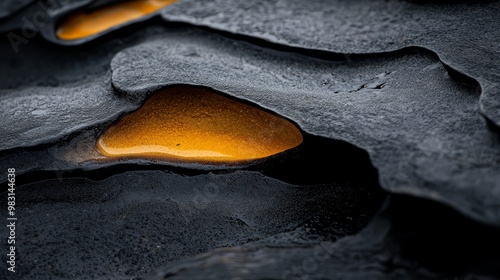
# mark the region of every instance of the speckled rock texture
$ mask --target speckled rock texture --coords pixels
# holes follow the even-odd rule
[[[116,112],[121,110],[126,103],[116,99],[110,90],[106,90],[107,84],[102,81],[96,81],[96,84],[90,86],[86,85],[55,90],[48,88],[28,88],[18,91],[14,94],[6,94],[0,90],[0,107],[5,108],[0,115],[6,125],[2,126],[3,139],[0,147],[4,149],[16,146],[26,146],[44,143],[67,135],[71,132],[87,126],[101,119],[110,119],[116,116]],[[17,106],[8,106],[13,103]]]
[[[116,0],[53,1],[44,24],[26,26],[24,18],[31,20],[40,9],[40,1],[6,1],[0,3],[0,185],[0,200],[6,201],[6,168],[17,168],[19,274],[0,269],[0,279],[421,279],[498,279],[500,206],[500,2],[369,0],[351,1],[202,1],[182,0],[149,17],[84,40],[64,43],[53,35],[60,18],[83,7],[94,8]],[[185,165],[149,159],[115,161],[103,158],[95,149],[95,140],[108,126],[139,107],[156,89],[181,84],[208,87],[228,96],[275,113],[297,124],[304,134],[305,144],[270,159],[240,166]],[[10,32],[27,38],[14,48]],[[6,227],[0,227],[0,239],[8,235]]]
[[[104,43],[98,48],[91,51],[84,49],[73,49],[50,45],[36,37],[23,47],[19,53],[14,53],[8,40],[0,41],[0,52],[7,54],[5,59],[0,59],[0,102],[1,106],[0,119],[2,123],[0,127],[1,135],[0,150],[31,146],[50,142],[95,124],[115,119],[121,113],[137,108],[138,104],[133,104],[118,97],[113,91],[110,81],[109,63],[116,52],[147,37],[153,38],[164,30],[153,27],[123,39],[118,38]]]
[[[323,50],[345,55],[349,60],[349,54],[384,53],[408,47],[423,47],[436,53],[444,64],[480,82],[482,95],[480,99],[481,110],[487,117],[500,126],[500,45],[500,23],[498,16],[500,1],[436,1],[374,0],[348,1],[350,0],[305,2],[298,0],[263,1],[229,0],[205,1],[185,0],[164,9],[162,15],[166,20],[184,22],[238,34],[246,35],[285,45],[309,49]]]
[[[265,245],[257,246],[239,246],[221,249],[163,267],[152,273],[146,278],[151,280],[170,279],[278,279],[286,280],[309,279],[498,279],[500,269],[494,264],[499,262],[498,254],[499,244],[495,241],[500,233],[499,230],[476,224],[437,204],[412,198],[395,196],[361,233],[341,239],[335,243],[324,241],[309,245],[299,245],[284,247],[278,247]]]
[[[303,130],[314,135],[344,140],[368,151],[374,165],[378,170],[382,187],[392,192],[403,193],[434,199],[450,205],[468,216],[493,225],[500,225],[500,142],[497,133],[489,129],[479,110],[478,101],[479,95],[474,88],[465,86],[453,80],[436,57],[428,53],[417,52],[342,63],[314,60],[289,53],[272,53],[250,45],[199,32],[193,32],[187,35],[171,34],[168,39],[159,40],[126,50],[116,55],[111,64],[112,81],[115,88],[132,99],[140,99],[153,90],[171,84],[188,84],[203,85],[252,102],[295,121]],[[479,200],[482,207],[476,207]]]
[[[376,204],[369,202],[381,197],[376,192],[365,186],[356,187],[336,184],[324,184],[295,186],[263,175],[254,171],[239,171],[223,174],[212,173],[187,176],[162,170],[144,170],[119,173],[97,181],[84,178],[61,178],[26,184],[17,190],[19,218],[17,234],[18,246],[18,279],[136,279],[169,262],[218,248],[244,244],[253,241],[276,246],[292,244],[311,244],[320,240],[329,240],[356,232],[367,223]],[[9,272],[2,268],[0,275],[4,279],[9,279]],[[312,230],[323,229],[314,239],[310,237]],[[7,233],[7,227],[1,227],[0,232],[4,237]],[[330,234],[324,234],[326,228]]]

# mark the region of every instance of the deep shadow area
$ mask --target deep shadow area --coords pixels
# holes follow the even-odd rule
[[[478,223],[466,218],[450,208],[432,201],[397,195],[391,199],[391,204],[387,214],[391,217],[392,228],[391,233],[392,243],[400,242],[399,252],[402,258],[410,260],[416,265],[424,267],[434,271],[441,271],[451,278],[455,278],[468,273],[481,275],[500,276],[500,258],[498,254],[500,250],[500,243],[498,239],[500,235],[500,229]]]
[[[377,171],[371,163],[367,152],[346,142],[308,134],[303,132],[304,140],[302,144],[296,148],[285,152],[281,155],[270,158],[249,168],[249,170],[254,170],[259,171],[267,176],[279,179],[286,182],[297,185],[308,184],[327,184],[333,182],[343,184],[363,184],[372,185],[378,181],[378,176]]]

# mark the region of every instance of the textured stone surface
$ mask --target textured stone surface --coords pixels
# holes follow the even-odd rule
[[[132,98],[143,99],[149,91],[171,84],[191,84],[207,86],[236,97],[246,99],[292,120],[308,133],[346,141],[367,150],[375,167],[379,170],[382,187],[392,192],[405,193],[438,200],[450,205],[469,216],[487,223],[500,225],[499,197],[500,193],[500,142],[497,133],[490,131],[478,108],[479,95],[473,89],[453,81],[437,58],[429,54],[415,53],[342,63],[314,60],[288,53],[272,53],[250,45],[199,32],[170,34],[167,39],[147,43],[118,53],[111,63],[113,87]]]
[[[412,46],[424,47],[435,52],[444,63],[478,81],[481,86],[482,95],[480,101],[482,112],[500,127],[500,42],[500,22],[497,18],[500,7],[500,1],[483,1],[486,3],[470,3],[466,1],[442,3],[415,2],[394,0],[330,1],[316,1],[307,4],[299,0],[264,1],[228,0],[206,1],[185,0],[163,10],[162,15],[166,20],[184,22],[254,37],[281,44],[303,48],[329,51],[342,54],[384,53]]]
[[[498,0],[472,5],[465,1],[443,4],[418,4],[425,1],[262,1],[180,1],[161,12],[168,28],[136,24],[140,31],[127,27],[77,47],[55,46],[54,34],[56,19],[93,0],[83,0],[51,11],[52,20],[15,55],[5,35],[0,40],[0,169],[15,167],[18,172],[20,259],[21,279],[32,279],[38,276],[54,279],[99,278],[139,278],[160,265],[155,278],[196,279],[233,277],[269,279],[337,278],[342,279],[391,278],[470,279],[498,277],[498,228],[500,224],[500,137],[485,120],[482,113],[498,124],[499,39]],[[95,153],[95,139],[118,115],[136,109],[154,89],[173,84],[190,84],[206,86],[259,105],[292,120],[307,132],[307,146],[257,164],[229,170],[189,171],[151,160],[106,162]],[[368,167],[365,153],[333,137],[347,141],[367,151],[380,176],[380,183],[387,191],[429,198],[448,205],[475,220],[495,227],[480,225],[448,209],[414,198],[394,199],[363,232],[334,242],[338,237],[355,233],[364,226],[380,201],[375,171]],[[22,15],[30,19],[39,8],[35,6],[2,22],[0,32],[22,32]],[[316,260],[318,249],[324,249],[329,257],[323,261]],[[479,85],[462,77],[447,66],[475,79]],[[206,32],[194,31],[193,25],[209,27]],[[20,5],[20,1],[2,1],[1,5]],[[1,269],[1,280],[13,276]],[[190,23],[182,28],[168,21]],[[0,181],[5,182],[5,172],[1,172]],[[94,5],[115,1],[101,0]],[[0,235],[7,236],[3,226]]]
[[[241,246],[216,250],[212,252],[177,262],[156,271],[146,278],[151,280],[168,279],[280,279],[284,280],[301,279],[496,279],[500,273],[497,264],[500,260],[498,256],[499,245],[496,241],[500,230],[486,227],[469,221],[442,206],[424,201],[402,197],[392,197],[391,201],[377,217],[360,234],[344,238],[335,243],[329,242],[320,242],[311,245],[307,244],[277,248],[272,246]]]
[[[80,129],[114,119],[121,113],[137,108],[138,104],[125,100],[116,95],[111,87],[109,65],[111,58],[120,50],[127,46],[133,45],[146,37],[153,38],[163,32],[163,28],[151,27],[127,37],[110,40],[101,44],[95,48],[72,49],[52,45],[35,38],[23,47],[18,54],[14,53],[9,42],[5,37],[0,43],[0,52],[6,54],[5,59],[0,60],[0,105],[2,109],[0,113],[0,150],[31,146],[54,141]]]
[[[147,274],[160,265],[220,247],[234,246],[270,237],[266,244],[307,244],[321,240],[327,240],[356,232],[365,225],[377,207],[381,198],[377,190],[369,186],[348,186],[336,184],[306,185],[300,186],[292,185],[265,176],[255,171],[239,171],[223,174],[212,173],[186,176],[160,170],[123,172],[101,180],[91,180],[84,178],[61,178],[21,185],[16,189],[18,214],[17,241],[17,265],[16,279],[137,279]],[[310,231],[322,227],[330,228],[330,235],[311,235]],[[9,271],[3,268],[0,272],[0,279],[12,279]],[[0,228],[0,236],[8,236],[7,227]],[[323,225],[317,221],[328,221],[328,225]],[[7,257],[3,253],[1,259],[5,263]],[[5,202],[7,194],[3,193],[1,197]],[[20,185],[23,179],[17,178]]]
[[[127,107],[126,103],[116,98],[104,81],[96,81],[95,85],[85,85],[74,87],[53,89],[45,87],[26,88],[15,92],[15,94],[8,94],[0,90],[0,107],[4,108],[0,114],[3,124],[1,128],[2,138],[0,149],[5,149],[22,146],[30,146],[45,143],[60,138],[89,125],[116,118],[118,113],[122,112]]]

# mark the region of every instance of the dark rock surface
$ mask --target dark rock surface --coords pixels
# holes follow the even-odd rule
[[[394,0],[388,1],[378,0],[346,1],[317,1],[306,5],[300,0],[262,1],[225,0],[209,1],[183,0],[165,8],[161,13],[164,19],[169,22],[182,22],[248,36],[287,46],[293,46],[310,50],[323,50],[347,60],[354,54],[385,53],[409,47],[423,47],[436,53],[444,64],[479,82],[482,95],[479,101],[482,113],[500,127],[500,77],[497,70],[500,66],[500,44],[497,39],[500,35],[500,21],[496,20],[497,12],[500,7],[500,1],[469,2],[465,1],[443,1],[439,2]],[[76,42],[58,40],[53,33],[60,18],[73,11],[89,5],[97,6],[115,2],[114,0],[84,0],[69,2],[59,0],[51,11],[52,19],[46,24],[30,26],[41,31],[46,39],[52,42],[67,45],[81,44],[100,37],[96,36]],[[25,24],[19,20],[7,25],[11,28],[21,29]],[[29,20],[41,8],[34,8],[27,12],[26,16]],[[6,1],[4,5],[9,6],[21,5],[16,1]],[[119,27],[102,33],[106,35]],[[131,22],[136,23],[145,19]]]
[[[309,49],[324,50],[340,54],[346,54],[345,58],[349,60],[349,54],[384,53],[412,46],[424,47],[435,52],[443,63],[480,82],[482,95],[480,99],[481,111],[500,127],[500,47],[500,23],[498,16],[500,1],[453,1],[432,3],[407,1],[403,0],[319,1],[308,3],[298,0],[265,1],[227,0],[208,1],[184,0],[166,8],[162,12],[163,17],[169,21],[183,22],[250,36],[285,45]]]
[[[325,241],[314,244],[304,244],[286,247],[264,246],[242,246],[221,249],[192,258],[177,262],[156,271],[147,278],[152,280],[169,279],[281,279],[286,280],[311,279],[497,279],[500,274],[498,250],[500,246],[496,239],[500,233],[498,229],[491,228],[471,222],[438,204],[407,197],[392,196],[390,201],[362,232],[354,236],[348,236],[334,243]]]
[[[53,39],[58,19],[86,4],[104,4],[115,0],[58,1],[48,22],[15,53],[5,35],[12,30],[22,35],[22,17],[32,18],[41,9],[35,5],[16,14],[25,1],[0,2],[0,18],[13,15],[0,23],[0,109],[0,170],[15,167],[18,173],[20,273],[13,279],[56,279],[139,279],[158,267],[153,279],[222,279],[232,277],[263,279],[402,279],[487,279],[499,277],[500,175],[500,89],[499,1],[476,3],[444,1],[328,1],[180,1],[162,11],[162,27],[152,26],[155,19],[77,42],[66,43]],[[95,153],[94,138],[119,116],[135,109],[157,88],[178,84],[205,86],[263,107],[296,122],[312,140],[308,146],[256,164],[229,169],[188,166],[189,170],[154,160],[106,162]],[[395,195],[363,232],[356,234],[367,223],[383,196],[378,188],[376,172],[369,166],[367,155],[352,145],[365,149],[379,174],[380,185],[387,191],[426,198],[451,206],[453,210],[426,200]],[[1,184],[1,198],[6,201],[5,184]],[[0,280],[13,276],[2,269]],[[7,236],[6,227],[0,228],[0,236]],[[5,182],[6,174],[2,172],[0,182]]]
[[[223,174],[210,173],[191,176],[185,176],[161,170],[123,172],[98,181],[77,177],[46,180],[19,186],[16,191],[19,220],[17,226],[18,270],[15,279],[136,279],[149,273],[155,268],[169,262],[221,247],[233,246],[259,240],[267,244],[308,244],[322,240],[330,240],[360,231],[380,205],[382,197],[376,186],[350,186],[334,184],[307,185],[297,186],[267,177],[256,171],[239,171]],[[9,279],[10,273],[5,269],[0,269],[0,279]],[[8,236],[7,227],[0,228],[0,236]],[[4,202],[8,194],[4,193],[0,196]],[[5,263],[6,255],[2,254],[1,262]],[[22,184],[22,178],[18,178],[18,184]]]
[[[0,2],[0,20],[7,17],[21,9],[26,6],[32,2],[36,1],[34,0],[5,0]]]
[[[4,38],[0,42],[0,52],[6,54],[5,59],[0,60],[0,105],[2,109],[0,113],[1,132],[0,150],[31,146],[53,141],[84,128],[111,120],[116,119],[119,114],[136,108],[140,105],[120,98],[114,93],[110,83],[110,75],[109,64],[115,53],[124,48],[135,44],[147,38],[153,39],[164,32],[164,29],[152,26],[125,38],[116,38],[103,43],[93,48],[66,48],[49,44],[36,37],[23,46],[19,53],[15,54],[9,41]]]
[[[2,135],[2,141],[0,145],[0,149],[5,149],[22,146],[30,146],[45,143],[60,138],[89,125],[116,118],[118,113],[120,113],[128,104],[116,98],[110,89],[106,89],[110,85],[103,80],[94,82],[94,86],[85,85],[66,88],[60,88],[54,89],[49,87],[26,88],[22,90],[18,90],[13,94],[8,94],[0,89],[0,107],[5,108],[0,113],[3,125],[1,129]]]
[[[415,195],[440,201],[475,219],[494,225],[500,225],[500,141],[497,132],[490,130],[478,107],[479,94],[472,88],[454,81],[436,57],[428,53],[412,52],[380,58],[366,59],[342,63],[317,60],[290,53],[272,52],[240,42],[200,32],[170,33],[168,38],[147,43],[118,53],[111,63],[113,86],[132,99],[142,100],[150,91],[172,84],[190,84],[206,86],[239,98],[243,98],[295,121],[301,128],[310,134],[347,141],[367,151],[379,173],[382,187],[388,191]]]

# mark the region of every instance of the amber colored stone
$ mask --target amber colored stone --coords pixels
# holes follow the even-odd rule
[[[132,20],[134,20],[159,10],[160,9],[175,2],[177,0],[133,0],[131,1],[126,1],[102,7],[89,12],[79,12],[69,16],[63,21],[57,30],[57,36],[63,40],[75,40],[84,38],[104,31]]]
[[[298,146],[303,140],[302,134],[296,126],[285,119],[251,105],[236,101],[205,88],[184,86],[164,89],[151,96],[140,109],[126,116],[102,134],[97,141],[98,150],[107,157],[131,158],[160,158],[170,161],[227,163],[248,161],[268,157]]]

